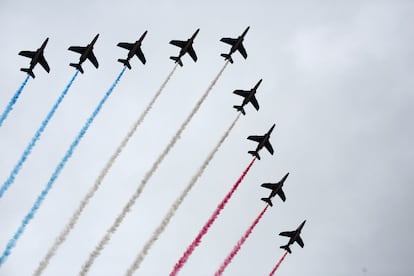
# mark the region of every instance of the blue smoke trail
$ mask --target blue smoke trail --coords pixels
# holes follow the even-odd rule
[[[15,246],[18,240],[23,233],[29,223],[33,218],[37,211],[40,207],[43,201],[53,186],[54,183],[67,162],[73,153],[75,149],[83,137],[108,98],[112,93],[114,89],[120,80],[126,69],[125,65],[112,85],[101,100],[96,108],[88,119],[83,127],[75,139],[70,146],[63,158],[57,166],[47,184],[40,194],[36,200],[34,204],[28,213],[24,218],[21,224],[13,236],[7,244],[5,249],[0,258],[0,267],[3,265],[7,258],[11,253],[12,250]]]
[[[76,71],[74,75],[60,96],[57,100],[52,108],[46,117],[41,124],[41,125],[32,138],[31,142],[27,146],[18,162],[13,169],[8,178],[3,184],[0,190],[0,200],[4,194],[7,190],[13,183],[16,177],[23,165],[26,160],[30,154],[37,141],[39,140],[41,135],[61,103],[66,95],[77,76],[79,71]]]
[[[1,114],[0,119],[0,126],[1,128],[2,124],[9,114],[13,108],[14,105],[17,101],[24,88],[27,83],[29,79],[29,75],[27,75],[23,82],[11,99],[3,113]]]

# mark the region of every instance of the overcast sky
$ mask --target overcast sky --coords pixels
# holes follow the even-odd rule
[[[119,143],[146,106],[175,64],[167,57],[178,54],[179,49],[167,43],[173,39],[186,40],[200,27],[194,48],[199,58],[196,64],[187,56],[183,58],[184,68],[178,68],[157,103],[110,172],[76,226],[43,275],[76,275],[85,260],[202,94],[225,63],[219,53],[228,52],[229,47],[218,40],[223,37],[237,37],[247,26],[251,26],[244,42],[249,57],[245,61],[237,52],[234,56],[235,63],[228,66],[209,96],[176,145],[159,168],[111,241],[91,269],[90,275],[123,275],[174,200],[181,192],[237,114],[232,105],[241,104],[242,98],[231,93],[236,89],[251,89],[261,77],[263,81],[257,93],[261,111],[257,112],[250,105],[220,150],[138,270],[136,275],[166,275],[250,161],[247,151],[255,148],[256,144],[245,139],[250,135],[262,135],[276,122],[271,141],[275,150],[274,157],[262,150],[262,160],[256,162],[228,205],[183,269],[181,275],[212,275],[264,206],[260,199],[270,192],[260,187],[261,182],[277,182],[287,171],[291,173],[285,184],[286,203],[276,200],[226,271],[226,275],[267,275],[284,252],[278,247],[288,241],[279,232],[295,229],[303,220],[307,219],[302,235],[306,247],[292,246],[293,254],[288,256],[278,270],[277,275],[347,275],[404,276],[413,275],[414,220],[413,215],[413,128],[410,120],[413,116],[414,3],[409,1],[183,1],[103,1],[21,1],[1,0],[0,5],[0,107],[1,113],[25,77],[19,68],[28,66],[30,60],[16,54],[22,50],[36,50],[46,37],[50,38],[44,54],[51,68],[50,75],[37,65],[34,71],[36,79],[30,79],[19,100],[0,130],[0,184],[5,180],[41,122],[74,73],[69,63],[78,61],[80,55],[66,50],[71,45],[85,46],[100,32],[94,51],[100,65],[98,71],[87,61],[84,65],[85,74],[79,76],[12,186],[0,201],[0,247],[2,251],[83,124],[123,67],[116,59],[126,57],[127,51],[115,46],[119,42],[135,42],[144,31],[149,30],[142,47],[147,60],[145,67],[135,58],[131,60],[132,69],[127,71],[56,182],[54,187],[0,271],[0,275],[31,275]]]

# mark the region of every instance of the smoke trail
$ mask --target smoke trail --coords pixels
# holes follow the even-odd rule
[[[79,206],[73,214],[70,220],[58,237],[56,239],[54,243],[46,255],[40,263],[34,275],[40,275],[49,263],[51,258],[56,254],[56,252],[60,246],[66,239],[71,230],[73,229],[77,222],[82,212],[96,192],[99,188],[103,180],[110,169],[116,160],[138,128],[143,121],[146,116],[163,90],[177,68],[178,64],[176,64],[163,83],[148,105],[144,111],[138,119],[134,124],[121,143],[112,155],[99,175],[95,182],[93,186],[88,192],[82,200]]]
[[[276,265],[270,273],[269,276],[273,276],[278,268],[285,258],[287,256],[288,252],[286,250],[285,252],[278,262],[277,263]]]
[[[178,274],[179,270],[183,267],[194,250],[201,242],[201,240],[215,221],[223,209],[246,175],[256,160],[255,156],[250,163],[236,182],[232,188],[229,192],[219,204],[209,219],[203,227],[197,236],[186,250],[182,256],[179,260],[175,265],[172,272],[171,271],[170,276],[174,276]]]
[[[77,146],[85,134],[95,118],[101,109],[108,98],[112,93],[122,76],[126,69],[125,65],[110,88],[101,100],[96,108],[88,119],[83,127],[75,139],[72,143],[62,159],[55,169],[51,177],[45,187],[37,198],[34,204],[28,213],[24,218],[21,224],[18,229],[13,236],[9,241],[5,249],[0,258],[0,267],[6,260],[15,246],[18,240],[23,233],[29,223],[33,218],[55,182],[66,163],[72,155]]]
[[[215,276],[221,276],[225,270],[232,260],[234,258],[241,248],[241,247],[252,232],[270,205],[266,205],[265,207],[249,228],[247,230],[240,240],[238,241],[236,245],[231,252],[224,261],[217,272],[216,271]]]
[[[228,62],[226,62],[223,67],[215,78],[202,96],[196,104],[191,112],[167,146],[154,163],[150,170],[146,173],[139,186],[122,210],[104,236],[99,243],[95,248],[90,254],[86,262],[84,263],[80,272],[80,275],[86,275],[94,261],[100,254],[101,252],[110,240],[112,235],[115,233],[125,217],[135,203],[135,202],[141,194],[148,181],[157,169],[160,164],[178,140],[186,127],[198,110],[203,102],[210,92],[228,64]]]
[[[0,200],[4,194],[7,190],[13,183],[16,177],[23,165],[26,160],[30,154],[37,141],[39,140],[44,130],[53,116],[56,111],[66,95],[78,74],[77,70],[75,73],[51,109],[32,138],[32,139],[25,149],[19,160],[11,172],[7,180],[5,181],[0,189]]]
[[[240,112],[226,131],[219,141],[215,147],[210,153],[202,165],[181,194],[172,205],[162,221],[148,241],[146,243],[141,251],[131,266],[127,271],[126,275],[133,275],[134,271],[136,271],[148,253],[152,246],[158,239],[159,237],[164,231],[168,225],[171,219],[182,203],[191,190],[198,179],[202,175],[204,171],[207,167],[233,128],[240,117]]]
[[[0,127],[1,127],[3,122],[4,122],[8,115],[11,111],[12,110],[14,105],[17,101],[21,94],[29,79],[29,75],[27,75],[23,82],[16,92],[15,93],[10,101],[6,107],[6,108],[2,114],[0,116]]]

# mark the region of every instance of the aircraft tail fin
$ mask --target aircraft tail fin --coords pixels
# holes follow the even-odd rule
[[[257,151],[248,151],[248,153],[260,160],[260,156]]]
[[[131,69],[131,66],[128,59],[118,59],[118,61],[124,64],[124,65],[128,67],[128,69]]]
[[[74,67],[80,72],[83,74],[84,72],[82,66],[81,68],[81,64],[74,63],[70,63],[70,66]]]
[[[225,60],[229,60],[229,62],[233,64],[233,60],[230,54],[226,54],[222,53],[221,56],[225,58]]]
[[[280,248],[285,250],[289,253],[291,254],[292,252],[289,246],[290,245],[283,245],[285,246],[280,246]]]
[[[238,111],[239,111],[244,115],[246,115],[246,113],[243,107],[244,106],[240,106],[234,105],[233,108],[234,108]]]
[[[35,78],[35,76],[32,70],[33,69],[27,68],[21,68],[20,70],[27,73],[28,74],[33,78]]]
[[[272,207],[273,206],[272,202],[270,198],[265,197],[260,199],[265,202]]]
[[[183,64],[181,60],[180,57],[169,56],[171,57],[169,58],[173,60],[177,63],[178,63],[182,68]]]

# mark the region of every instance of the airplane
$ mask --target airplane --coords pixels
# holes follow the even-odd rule
[[[271,144],[270,143],[269,139],[272,132],[275,126],[275,124],[273,124],[273,125],[267,133],[262,136],[250,136],[246,138],[253,141],[260,143],[257,146],[256,150],[252,151],[248,151],[248,153],[254,156],[260,160],[260,156],[258,152],[264,147],[273,155],[274,151]]]
[[[82,67],[81,66],[83,62],[87,59],[89,59],[93,65],[97,68],[99,67],[98,62],[93,52],[93,48],[95,43],[99,36],[99,34],[97,34],[94,38],[91,43],[84,47],[80,46],[72,46],[67,49],[69,50],[81,54],[79,61],[79,63],[70,63],[70,66],[74,67],[83,74],[84,72]]]
[[[241,90],[236,90],[232,92],[235,94],[244,97],[244,99],[241,105],[240,106],[234,105],[233,108],[234,108],[238,111],[240,111],[244,116],[246,113],[244,109],[244,106],[248,104],[249,102],[254,106],[256,110],[259,110],[259,105],[255,96],[257,89],[261,83],[262,81],[262,79],[260,79],[258,83],[251,89],[247,91]]]
[[[306,222],[306,220],[304,220],[299,226],[296,230],[290,231],[282,232],[278,235],[283,236],[285,236],[290,238],[287,244],[279,247],[283,249],[284,249],[290,253],[292,253],[292,252],[289,246],[295,243],[296,241],[303,249],[304,245],[302,238],[300,236],[301,231],[303,227]]]
[[[279,182],[275,183],[265,183],[261,184],[261,187],[267,188],[272,190],[269,196],[268,197],[260,198],[267,203],[272,207],[273,205],[271,199],[277,195],[280,197],[283,202],[286,200],[286,197],[282,189],[284,183],[289,175],[289,173],[287,173]]]
[[[128,54],[127,59],[118,59],[118,61],[122,63],[130,69],[131,69],[131,64],[130,66],[129,60],[135,55],[139,58],[142,63],[145,64],[146,60],[144,55],[141,49],[141,45],[143,40],[147,33],[147,31],[145,31],[141,36],[135,43],[131,43],[121,42],[116,45],[120,47],[129,50]]]
[[[195,63],[197,60],[197,56],[192,46],[194,40],[198,33],[200,29],[197,29],[195,33],[186,41],[175,40],[171,40],[169,43],[173,45],[181,48],[181,49],[178,56],[177,57],[171,56],[169,57],[181,66],[183,66],[183,64],[181,58],[186,53],[188,53],[194,61]]]
[[[229,54],[222,53],[221,56],[225,58],[225,60],[229,60],[230,63],[233,63],[233,60],[231,56],[237,49],[244,58],[245,59],[247,58],[247,54],[243,44],[244,37],[248,31],[250,27],[250,26],[245,29],[245,31],[237,38],[222,38],[220,41],[231,45],[232,46],[230,50]]]
[[[50,73],[50,68],[44,56],[44,50],[48,41],[49,38],[46,38],[44,42],[42,44],[40,48],[39,48],[35,51],[21,51],[20,50],[19,55],[26,57],[31,58],[30,67],[28,68],[21,68],[20,70],[27,73],[33,78],[35,78],[35,76],[33,72],[33,69],[36,65],[38,62],[44,68],[46,72]]]

